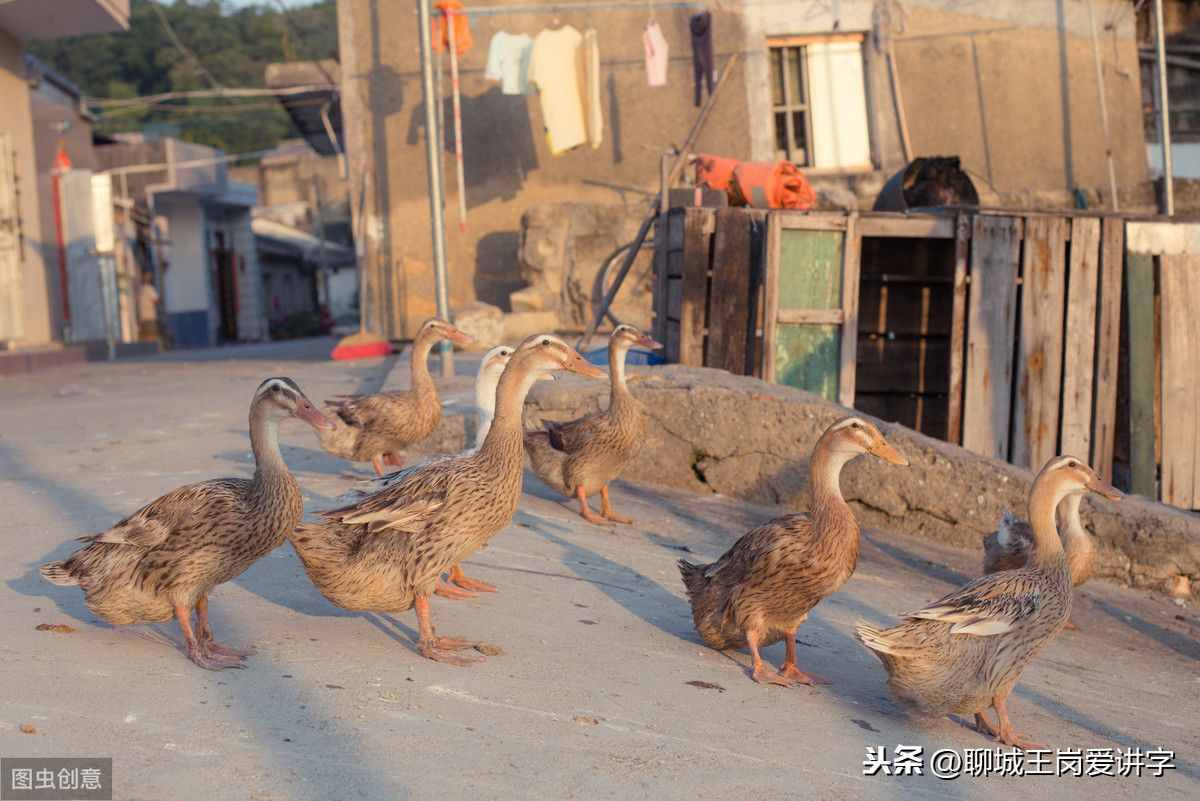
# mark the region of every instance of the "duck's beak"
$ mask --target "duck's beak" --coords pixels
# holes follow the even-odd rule
[[[580,354],[572,348],[562,366],[563,369],[591,378],[602,379],[607,378],[608,374],[596,366],[591,364]]]
[[[1118,501],[1123,498],[1123,494],[1117,489],[1101,479],[1099,476],[1094,476],[1092,480],[1087,484],[1087,489],[1113,501]]]
[[[307,423],[316,429],[321,430],[332,430],[336,428],[335,423],[329,418],[316,409],[316,408],[310,401],[304,400],[297,408],[294,413],[297,418]]]
[[[909,461],[902,453],[887,441],[881,439],[877,445],[870,449],[871,454],[889,463],[900,466],[909,466]]]
[[[470,335],[466,333],[454,326],[448,325],[445,332],[446,338],[450,340],[453,344],[460,346],[466,346],[474,343],[475,339]]]
[[[655,350],[663,348],[663,344],[644,334],[635,341],[637,345],[651,350]]]

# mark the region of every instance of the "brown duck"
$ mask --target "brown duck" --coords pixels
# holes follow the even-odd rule
[[[892,694],[921,714],[933,717],[955,714],[974,714],[977,728],[1007,745],[1025,748],[1043,748],[1016,732],[1007,714],[1006,701],[1027,663],[1061,629],[1069,618],[1072,592],[1071,575],[1056,526],[1055,509],[1066,496],[1092,491],[1115,501],[1122,496],[1085,464],[1072,456],[1059,456],[1049,461],[1036,478],[1030,493],[1029,508],[1034,545],[1026,566],[983,576],[920,610],[904,615],[906,621],[887,630],[861,623],[856,630],[858,638],[883,662]],[[984,712],[989,706],[995,709],[999,727],[993,727]]]
[[[580,515],[590,522],[600,524],[609,521],[628,524],[631,520],[616,514],[612,509],[608,486],[638,453],[645,438],[646,416],[644,406],[629,392],[625,377],[625,360],[629,349],[635,345],[655,349],[663,346],[631,325],[618,325],[612,333],[609,344],[609,359],[611,380],[609,408],[572,421],[560,423],[548,422],[545,430],[525,434],[525,445],[535,474],[545,483],[565,496],[578,498]],[[600,493],[602,506],[600,517],[589,508],[587,497]]]
[[[549,335],[536,335],[525,340],[512,355],[498,386],[495,418],[479,451],[414,467],[388,487],[352,505],[324,512],[324,522],[300,525],[290,539],[309,576],[320,592],[335,605],[355,611],[401,612],[414,607],[419,623],[419,652],[430,659],[461,665],[476,661],[454,653],[475,644],[434,634],[428,602],[443,572],[479,548],[510,523],[520,497],[523,471],[521,410],[529,388],[542,375],[561,368],[599,379],[605,376],[559,338]]]
[[[210,670],[241,666],[246,654],[215,642],[209,623],[207,597],[214,587],[239,576],[255,561],[280,545],[302,517],[303,505],[299,487],[285,465],[278,448],[278,424],[293,416],[319,429],[332,427],[333,423],[321,414],[290,378],[270,378],[258,387],[250,407],[249,424],[256,469],[253,479],[228,478],[211,480],[177,488],[147,505],[101,534],[80,538],[89,544],[66,559],[41,565],[41,574],[55,585],[82,587],[89,610],[113,625],[178,620],[191,661]],[[190,621],[193,608],[198,619],[195,631]]]
[[[753,680],[786,686],[827,682],[796,667],[796,632],[813,608],[823,599],[838,590],[855,571],[859,546],[859,525],[840,491],[840,473],[844,465],[859,455],[868,453],[893,464],[905,466],[909,461],[886,440],[874,425],[852,416],[828,427],[815,446],[810,459],[811,510],[778,518],[746,533],[716,562],[700,566],[681,559],[678,564],[692,609],[695,627],[706,644],[718,650],[748,646],[753,658]],[[786,645],[785,663],[778,672],[768,671],[758,650],[782,639]]]
[[[459,345],[470,344],[474,339],[449,323],[436,318],[425,321],[414,342],[411,357],[411,388],[404,391],[340,397],[326,403],[334,418],[335,428],[317,431],[322,449],[333,455],[353,461],[371,461],[377,475],[383,475],[385,464],[401,467],[404,461],[399,452],[429,436],[440,422],[442,411],[435,383],[428,369],[428,357],[434,345],[445,339]]]

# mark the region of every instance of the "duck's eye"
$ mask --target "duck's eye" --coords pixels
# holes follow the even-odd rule
[[[858,422],[854,422],[851,427],[855,429],[862,429],[862,425]]]
[[[549,345],[551,341],[547,338],[543,339],[541,344],[544,345]]]
[[[1077,462],[1073,460],[1072,460],[1068,462],[1067,466],[1070,468],[1077,468],[1078,466]]]

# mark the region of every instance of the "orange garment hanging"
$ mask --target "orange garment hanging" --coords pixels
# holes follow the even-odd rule
[[[450,33],[448,29],[447,20],[451,20],[454,27],[454,44],[457,55],[461,56],[471,49],[473,42],[470,31],[468,17],[463,11],[463,3],[458,0],[443,0],[435,4],[434,8],[441,13],[434,14],[431,24],[433,40],[432,44],[434,52],[440,53],[450,48]]]

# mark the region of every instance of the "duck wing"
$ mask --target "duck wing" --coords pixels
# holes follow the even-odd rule
[[[412,534],[424,530],[446,503],[453,488],[457,458],[449,458],[417,466],[391,474],[392,479],[389,485],[351,504],[318,513],[326,519],[349,525],[366,525],[370,532],[389,530]]]
[[[551,446],[556,450],[569,453],[577,451],[602,432],[608,421],[608,412],[596,412],[575,420],[559,423],[549,421],[545,424]]]
[[[101,534],[83,539],[88,541],[127,545],[148,549],[161,545],[174,535],[184,535],[194,530],[197,522],[203,520],[213,525],[219,525],[222,518],[242,510],[250,480],[229,478],[212,480],[177,488],[143,507]]]
[[[376,393],[376,394],[357,396],[347,396],[343,399],[327,400],[327,405],[347,424],[356,428],[369,429],[385,424],[390,415],[394,415],[399,407],[406,407],[407,395],[403,393]]]
[[[740,584],[755,574],[770,575],[785,558],[795,559],[804,550],[786,547],[788,540],[806,541],[811,533],[812,520],[807,513],[800,513],[775,519],[746,533],[716,561],[703,567],[703,575],[705,579],[720,581],[725,584]]]
[[[1018,570],[983,576],[921,609],[904,615],[906,619],[935,621],[952,624],[951,634],[968,634],[978,636],[992,636],[1008,632],[1036,614],[1047,600],[1037,580],[1037,574],[1031,570]]]

